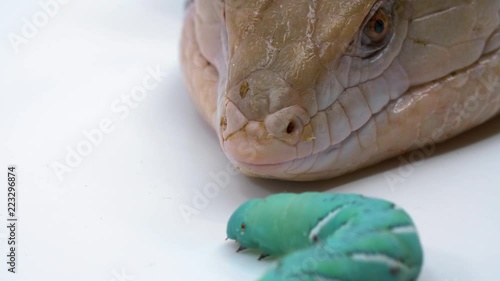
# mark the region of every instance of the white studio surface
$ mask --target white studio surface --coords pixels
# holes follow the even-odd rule
[[[35,17],[43,23],[44,8],[34,1],[4,1],[0,6],[0,62],[0,187],[0,281],[142,281],[187,280],[247,281],[256,280],[275,263],[271,260],[257,262],[258,253],[252,252],[235,253],[238,245],[224,241],[226,223],[232,211],[245,200],[283,191],[319,190],[331,192],[360,193],[393,201],[404,208],[412,215],[419,230],[425,253],[425,263],[420,281],[489,281],[498,279],[500,254],[500,203],[500,118],[495,119],[459,137],[437,146],[436,151],[418,162],[404,163],[410,156],[391,160],[353,174],[328,181],[308,183],[292,183],[248,178],[242,175],[229,175],[228,163],[213,132],[205,125],[187,96],[179,68],[178,49],[183,13],[183,1],[157,0],[84,0],[69,0],[53,9],[48,21],[15,46],[11,44],[13,33],[23,37],[23,27]],[[7,272],[7,167],[10,163],[17,165],[18,185],[17,274]],[[148,79],[150,88],[140,98],[128,103],[132,92],[142,85]],[[205,201],[198,198],[211,183],[221,188]],[[55,163],[73,165],[59,179],[54,168]],[[194,207],[198,213],[186,219],[181,210]],[[67,158],[70,150],[79,149],[87,156]],[[389,175],[401,175],[402,181],[392,182]],[[86,134],[94,136],[94,144],[88,145]],[[100,139],[95,131],[101,126],[105,131]]]

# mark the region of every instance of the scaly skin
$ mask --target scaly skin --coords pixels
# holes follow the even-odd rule
[[[357,0],[196,0],[188,3],[182,39],[181,57],[186,83],[191,96],[204,117],[217,133],[222,147],[228,157],[243,173],[254,176],[302,181],[330,178],[370,165],[429,143],[441,142],[486,121],[500,112],[500,0],[401,0],[397,1]],[[362,53],[371,50],[361,44],[359,39],[367,22],[379,6],[389,7],[392,14],[390,41],[376,54],[363,59]]]

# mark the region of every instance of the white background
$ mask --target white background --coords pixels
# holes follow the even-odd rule
[[[410,164],[394,159],[350,175],[327,181],[303,184],[253,179],[240,175],[230,176],[228,185],[219,184],[221,190],[201,206],[192,203],[206,186],[215,182],[211,174],[226,175],[227,160],[220,149],[214,133],[204,124],[187,97],[179,68],[178,51],[183,1],[155,0],[71,0],[50,17],[48,22],[16,48],[11,43],[12,34],[23,36],[24,17],[29,21],[43,11],[38,1],[3,1],[0,7],[0,187],[0,280],[47,281],[255,280],[274,264],[272,260],[257,262],[257,252],[235,253],[237,245],[225,240],[225,225],[232,211],[245,200],[282,191],[318,190],[332,192],[354,192],[391,200],[405,208],[413,217],[419,229],[425,252],[425,264],[420,281],[490,281],[498,279],[500,254],[500,149],[499,118],[442,145],[422,161]],[[18,274],[7,273],[6,175],[8,163],[18,165]],[[67,148],[74,149],[87,139],[82,132],[95,130],[105,118],[112,122],[113,130],[59,181],[53,168],[54,163],[66,164]],[[158,68],[163,72],[159,84],[126,115],[112,110],[113,105],[123,105],[120,98],[129,96],[148,74],[147,70]],[[198,213],[187,220],[180,209],[198,208]],[[400,176],[401,181],[392,184],[387,175]]]

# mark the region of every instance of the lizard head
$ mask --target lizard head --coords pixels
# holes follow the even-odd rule
[[[354,164],[355,150],[341,147],[351,139],[358,138],[357,134],[365,128],[369,129],[371,117],[389,103],[389,99],[374,97],[367,99],[364,95],[378,95],[369,91],[374,89],[363,84],[381,75],[381,71],[388,68],[394,58],[389,53],[401,47],[400,35],[406,31],[406,25],[398,23],[407,20],[393,1],[356,0],[352,1],[234,1],[228,0],[225,7],[228,67],[223,96],[219,105],[220,111],[219,136],[224,149],[234,163],[246,172],[272,177],[276,174],[303,175],[305,171],[312,173],[320,173],[335,162],[342,161],[344,166]],[[407,89],[407,81],[395,81],[400,94]],[[376,138],[367,134],[366,138]],[[402,78],[403,74],[393,78]]]
[[[196,1],[194,36],[201,54],[207,61],[203,75],[212,81],[209,88],[198,87],[198,95],[195,99],[209,121],[216,130],[222,147],[231,162],[246,174],[264,177],[297,180],[328,178],[348,172],[406,151],[420,138],[429,137],[434,129],[444,126],[445,109],[438,109],[439,102],[452,104],[452,97],[440,93],[441,82],[450,80],[450,74],[470,66],[480,58],[490,37],[495,47],[495,29],[499,25],[498,3],[493,0],[466,3],[405,0],[226,0],[222,1]],[[491,20],[481,22],[469,15],[480,13]],[[433,113],[437,113],[434,118],[426,118]]]

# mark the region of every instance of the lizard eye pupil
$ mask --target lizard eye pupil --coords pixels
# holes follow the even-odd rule
[[[383,21],[379,19],[379,20],[376,21],[374,27],[375,32],[379,34],[383,33],[385,29],[385,25],[384,21]]]

